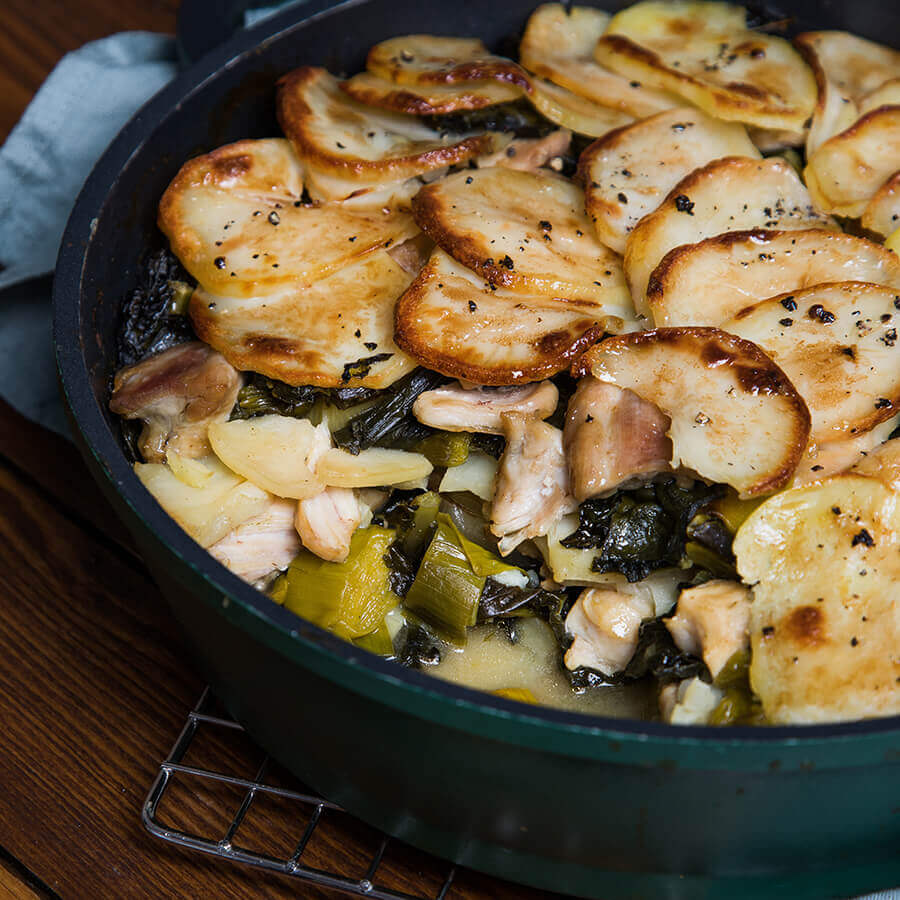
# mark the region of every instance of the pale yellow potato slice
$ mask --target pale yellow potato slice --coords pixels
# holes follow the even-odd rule
[[[835,215],[850,217],[860,217],[876,193],[897,169],[900,158],[900,105],[880,107],[864,115],[851,126],[822,144],[808,159],[804,177],[811,196],[818,207]]]
[[[649,86],[676,94],[716,117],[768,129],[802,131],[816,101],[816,81],[801,55],[783,38],[747,29],[744,8],[720,2],[694,2],[690,0],[643,0],[616,14],[597,44],[594,56],[601,64]]]
[[[895,106],[900,105],[900,77],[895,77],[861,98],[858,104],[860,116],[884,106]],[[896,70],[900,73],[900,67]]]
[[[761,505],[738,530],[733,546],[740,575],[752,587],[750,684],[762,703],[767,720],[775,725],[844,721],[900,713],[900,605],[897,601],[897,587],[900,582],[900,495],[876,477],[845,473],[815,485],[784,491]]]
[[[860,222],[862,227],[873,233],[885,238],[894,232],[900,225],[900,171],[893,174],[875,193],[863,211]]]
[[[425,478],[431,473],[433,466],[423,454],[394,449],[375,447],[353,454],[335,447],[325,451],[316,463],[316,474],[326,485],[347,488],[360,488],[402,484]]]
[[[586,301],[621,319],[635,317],[619,256],[598,241],[584,211],[584,193],[571,181],[548,171],[530,172],[498,167],[457,173],[423,188],[413,200],[413,213],[417,223],[442,249],[490,283],[523,293],[575,301]]]
[[[601,241],[619,253],[624,253],[627,236],[644,216],[656,209],[675,185],[689,173],[715,159],[728,156],[760,157],[759,153],[742,125],[711,118],[700,110],[681,106],[658,114],[617,130],[594,142],[582,154],[579,161],[579,171],[585,186],[585,206]]]
[[[169,240],[173,252],[205,289],[239,298],[285,287],[297,281],[313,282],[383,247],[412,237],[418,230],[409,215],[398,211],[362,210],[339,204],[302,205],[302,168],[289,143],[282,138],[229,144],[186,163],[164,193],[159,206],[158,224]]]
[[[858,282],[822,284],[761,302],[744,310],[721,325],[722,329],[756,343],[782,368],[805,401],[812,417],[810,440],[817,445],[863,433],[900,412],[900,345],[898,339],[900,312],[895,305],[899,289]]]
[[[575,6],[568,10],[560,3],[545,3],[537,8],[529,18],[519,49],[521,64],[531,72],[600,105],[614,108],[636,118],[642,118],[674,106],[682,105],[682,101],[673,95],[654,90],[599,65],[593,58],[594,46],[605,30],[610,18],[609,14],[591,7]]]
[[[757,228],[788,230],[833,226],[829,217],[816,211],[808,193],[796,172],[786,161],[776,158],[758,160],[742,157],[728,157],[712,162],[688,175],[674,187],[659,208],[642,219],[628,237],[623,266],[637,311],[645,316],[649,311],[646,294],[650,275],[667,253],[675,248],[728,232]]]
[[[783,371],[755,344],[719,329],[694,327],[660,329],[610,337],[588,350],[572,369],[576,377],[590,373],[597,379],[632,391],[660,408],[671,420],[672,466],[688,468],[704,479],[733,486],[743,498],[773,492],[788,483],[807,444],[811,419],[806,405]]]
[[[574,132],[592,137],[599,137],[614,129],[635,121],[632,116],[618,109],[608,106],[603,106],[544,79],[534,78],[532,84],[534,89],[528,96],[529,101],[543,116],[560,126]]]
[[[603,306],[589,302],[572,302],[493,287],[438,247],[397,305],[395,340],[400,347],[426,367],[482,385],[504,385],[540,380],[569,366],[574,358],[608,331],[617,331],[626,326],[623,320],[606,312]]]
[[[394,261],[388,253],[381,250],[312,283],[298,282],[273,292],[246,298],[231,298],[198,289],[191,299],[189,313],[198,337],[220,351],[235,368],[257,372],[293,385],[386,387],[412,369],[415,363],[397,348],[393,340],[393,317],[395,301],[411,283],[413,276]]]
[[[853,472],[860,475],[864,475],[876,478],[892,491],[900,491],[900,437],[885,442],[879,447],[868,454],[854,466]]]
[[[414,116],[371,107],[358,102],[341,90],[339,81],[322,68],[303,67],[286,74],[278,84],[278,115],[280,124],[301,158],[321,170],[370,182],[376,179],[387,181],[401,180],[461,162],[496,149],[494,138],[486,133],[465,137],[444,137]]]
[[[348,208],[395,209],[409,211],[411,199],[425,183],[421,176],[416,176],[406,179],[391,181],[376,177],[371,180],[355,178],[349,178],[319,169],[308,162],[304,167],[305,184],[310,197],[317,202],[340,201]],[[445,173],[447,169],[438,169],[428,173],[429,177],[439,177]]]
[[[675,248],[666,255],[650,276],[647,293],[651,317],[656,326],[702,325],[717,326],[745,308],[770,297],[823,283],[853,280],[888,285],[900,290],[900,258],[873,241],[832,230],[818,229],[783,231],[757,229],[727,233]]]

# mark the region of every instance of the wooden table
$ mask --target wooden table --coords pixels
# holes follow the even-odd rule
[[[140,824],[141,805],[159,767],[203,688],[155,586],[72,446],[64,439],[28,421],[0,399],[0,785],[0,898],[175,898],[304,897],[335,900],[337,893],[176,848],[150,836]],[[85,42],[125,28],[174,31],[177,0],[2,0],[0,11],[0,140],[4,139],[49,71],[63,54]],[[309,847],[309,863],[338,872],[351,868],[369,853],[367,828],[340,820]],[[401,846],[384,865],[392,886],[413,893],[427,890],[445,866]],[[216,827],[216,805],[229,800],[195,787],[179,799],[180,824],[206,834]],[[469,873],[460,874],[449,898],[535,898],[548,896]],[[249,766],[260,751],[219,741],[208,748],[210,766]],[[256,823],[262,841],[282,840],[284,824],[273,815]]]

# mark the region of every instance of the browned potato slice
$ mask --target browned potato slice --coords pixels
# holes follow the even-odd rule
[[[297,282],[254,297],[232,298],[197,289],[188,308],[198,337],[220,351],[235,368],[256,372],[295,385],[386,387],[414,367],[414,362],[398,350],[393,340],[393,314],[395,302],[414,277],[398,265],[386,251],[378,251],[311,283]]]
[[[437,247],[429,261],[396,306],[396,343],[425,367],[483,385],[505,385],[540,380],[567,367],[577,355],[608,331],[622,328],[622,321],[608,315],[603,308],[587,301],[574,303],[545,296],[525,294],[491,286]]]
[[[804,402],[783,371],[755,344],[715,328],[662,328],[610,337],[590,349],[572,368],[576,377],[589,373],[600,380],[633,391],[643,399],[658,406],[671,419],[672,463],[696,472],[702,478],[734,487],[743,498],[772,492],[787,484],[806,447],[810,428],[810,415]]]
[[[579,172],[584,181],[586,208],[601,241],[619,253],[624,253],[627,236],[644,216],[656,209],[673,187],[693,170],[715,159],[727,156],[742,156],[758,158],[759,154],[742,125],[711,118],[700,110],[682,107],[658,114],[617,130],[594,142],[582,154],[579,161]]]
[[[396,37],[372,46],[367,58],[366,67],[372,74],[401,85],[457,84],[461,82],[498,81],[516,85],[526,91],[530,91],[529,78],[519,65],[508,59],[491,54],[480,40],[472,38],[446,37],[420,34]]]
[[[896,170],[900,156],[900,105],[881,107],[863,116],[850,127],[823,143],[809,158],[803,174],[811,196],[820,208],[836,215],[851,217],[860,217],[878,190]]]
[[[755,230],[731,232],[675,248],[666,255],[650,276],[646,297],[655,326],[703,325],[717,326],[747,307],[767,298],[822,283],[852,280],[888,285],[900,290],[900,258],[872,241],[833,230],[811,229],[794,231]]]
[[[594,45],[605,30],[610,18],[609,14],[590,7],[574,6],[568,10],[560,3],[545,3],[537,8],[529,18],[519,49],[521,63],[530,71],[600,105],[614,108],[636,118],[642,118],[674,106],[682,105],[682,101],[673,95],[654,90],[602,67],[593,58]]]
[[[607,106],[603,106],[544,79],[535,78],[532,83],[533,90],[529,97],[530,102],[543,116],[564,128],[592,137],[599,137],[614,129],[633,121],[632,117],[618,109]]]
[[[769,129],[801,131],[814,108],[817,86],[812,72],[792,45],[782,38],[746,28],[746,13],[742,7],[716,2],[694,2],[687,0],[646,0],[633,5],[613,16],[605,35],[596,43],[595,58],[603,65],[652,87],[677,94],[713,116]]]
[[[744,581],[754,585],[751,612],[751,686],[761,700],[767,720],[775,725],[841,721],[900,713],[900,656],[900,607],[897,602],[897,587],[900,582],[900,509],[895,492],[875,477],[844,473],[814,485],[785,491],[766,501],[743,523],[733,543],[738,569]]]
[[[500,168],[460,172],[423,188],[413,200],[413,212],[417,223],[442,249],[492,284],[531,295],[589,302],[607,314],[630,320],[635,316],[618,256],[597,241],[584,211],[584,193],[567,179],[546,171],[536,173]]]
[[[886,82],[877,89],[862,97],[858,104],[860,116],[884,106],[895,106],[900,105],[900,76]]]
[[[418,115],[444,114],[462,110],[472,110],[516,100],[523,95],[523,90],[518,86],[498,81],[465,82],[451,85],[438,84],[400,85],[368,72],[362,72],[341,83],[341,88],[354,99],[369,106],[376,106],[402,113]]]
[[[303,160],[311,162],[319,169],[349,178],[399,180],[461,162],[496,149],[494,137],[484,134],[459,139],[445,138],[413,116],[381,110],[357,102],[341,90],[339,81],[322,68],[302,67],[287,74],[279,81],[278,100],[278,115],[281,126]]]
[[[778,229],[803,229],[833,225],[831,218],[815,211],[807,192],[794,169],[784,160],[777,158],[758,160],[741,157],[728,157],[710,163],[688,175],[674,187],[659,208],[642,219],[629,236],[624,257],[625,272],[638,313],[649,313],[646,295],[650,275],[667,253],[675,248],[728,232],[755,228]]]
[[[885,238],[895,231],[900,225],[900,170],[891,176],[873,196],[867,205],[861,217],[861,225],[868,230]]]
[[[879,447],[868,454],[858,463],[853,468],[854,473],[876,478],[891,490],[900,491],[900,437],[885,442]]]
[[[746,309],[722,325],[722,329],[748,339],[764,349],[786,373],[807,404],[812,417],[811,442],[818,444],[860,434],[900,412],[900,369],[898,339],[900,312],[895,305],[899,289],[857,282],[833,284],[822,284],[780,297],[771,298]]]

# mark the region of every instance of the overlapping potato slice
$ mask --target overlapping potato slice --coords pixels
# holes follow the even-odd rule
[[[884,106],[893,106],[900,105],[900,76],[886,82],[870,93],[862,97],[858,104],[860,116]]]
[[[615,108],[601,105],[554,83],[545,79],[535,78],[532,83],[533,90],[529,97],[530,102],[544,117],[561,126],[575,132],[592,137],[598,137],[633,121],[632,116]]]
[[[521,63],[531,72],[600,105],[617,109],[635,118],[641,118],[681,104],[680,98],[655,90],[600,66],[593,58],[594,45],[605,30],[610,18],[609,14],[590,7],[574,6],[567,10],[561,3],[547,3],[538,7],[529,18],[519,49]]]
[[[873,196],[863,212],[860,222],[862,227],[885,238],[894,232],[900,225],[900,170],[891,176]]]
[[[393,314],[395,302],[414,277],[397,264],[386,251],[380,250],[313,282],[296,282],[253,297],[235,298],[196,289],[188,308],[197,336],[221,352],[235,368],[253,371],[295,385],[386,387],[414,367],[414,362],[396,348],[393,339]]]
[[[375,178],[371,180],[344,177],[327,171],[323,171],[308,163],[304,166],[305,186],[310,196],[315,202],[340,201],[348,208],[360,208],[381,209],[385,207],[395,209],[408,210],[412,198],[425,182],[421,176],[392,181]],[[441,169],[428,172],[429,177],[442,175],[446,170]]]
[[[671,419],[672,465],[684,467],[713,482],[732,485],[743,498],[764,494],[786,485],[799,461],[809,437],[810,417],[806,405],[783,371],[755,344],[716,328],[662,328],[610,337],[590,349],[572,368],[576,377],[589,373],[598,379],[632,391],[660,408]]]
[[[463,137],[443,137],[413,116],[377,109],[358,102],[342,91],[339,81],[322,68],[303,67],[286,74],[279,83],[278,114],[280,124],[301,158],[321,170],[350,178],[400,180],[464,161],[496,149],[494,137],[485,134]]]
[[[817,229],[786,231],[759,229],[726,233],[672,249],[654,270],[649,279],[646,297],[655,326],[704,325],[716,327],[745,308],[770,297],[824,283],[852,280],[887,285],[900,289],[900,257],[872,241],[833,230]]]
[[[900,52],[891,48],[843,31],[819,31],[799,34],[794,41],[813,70],[817,85],[817,99],[807,139],[806,150],[809,157],[825,141],[849,127],[862,113],[858,106],[864,96],[876,90],[889,80],[900,76]]]
[[[782,492],[761,505],[739,529],[733,545],[741,578],[754,585],[751,612],[751,687],[761,700],[767,721],[776,724],[832,722],[900,713],[900,607],[896,588],[900,582],[900,495],[876,477],[846,473],[814,485]]]
[[[528,172],[498,167],[457,173],[423,188],[413,200],[413,214],[418,225],[447,253],[494,285],[534,295],[576,301],[587,301],[620,320],[635,318],[619,257],[597,240],[585,214],[583,191],[569,180],[548,171]]]
[[[730,4],[689,0],[644,0],[616,14],[596,46],[595,57],[601,64],[649,86],[677,94],[716,117],[769,129],[801,131],[813,110],[816,99],[816,80],[800,54],[784,38],[746,29],[746,10]]]
[[[675,248],[728,232],[757,228],[789,230],[833,226],[831,218],[816,211],[807,192],[794,169],[782,159],[774,158],[758,160],[740,157],[729,157],[712,162],[691,173],[676,185],[656,211],[644,217],[629,235],[624,260],[625,272],[638,313],[650,312],[645,297],[650,274],[668,252]]]
[[[900,412],[900,346],[898,342],[900,311],[895,305],[900,289],[858,282],[823,284],[754,304],[723,324],[722,329],[758,344],[782,368],[806,402],[812,418],[810,440],[817,445],[863,433]]]
[[[511,60],[490,53],[479,39],[418,34],[391,38],[372,47],[368,55],[366,65],[369,72],[383,79],[402,85],[415,85],[456,84],[462,82],[495,81],[516,85],[526,91],[530,91],[529,77],[520,66]]]
[[[680,107],[666,111],[619,129],[592,143],[582,154],[579,161],[579,172],[584,181],[586,208],[601,241],[618,252],[623,254],[627,237],[641,218],[656,209],[673,187],[693,170],[715,159],[728,156],[760,157],[741,124],[714,119],[698,109]]]
[[[483,385],[506,385],[538,380],[566,368],[572,360],[606,332],[621,330],[623,319],[610,315],[603,306],[589,301],[572,302],[492,286],[437,247],[426,265],[396,306],[396,343],[426,367]]]
[[[811,196],[819,208],[838,216],[859,217],[882,185],[896,172],[900,155],[900,105],[880,107],[864,115],[851,126],[822,144],[808,159],[804,177]]]

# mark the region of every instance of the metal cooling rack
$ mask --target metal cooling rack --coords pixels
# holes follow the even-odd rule
[[[237,863],[257,867],[291,877],[303,882],[377,900],[446,900],[456,874],[456,867],[446,863],[447,873],[436,894],[412,894],[390,889],[378,883],[379,868],[392,839],[383,834],[363,877],[355,879],[339,873],[304,864],[304,854],[326,810],[349,815],[338,806],[311,792],[290,789],[267,782],[271,762],[266,756],[252,779],[241,778],[210,768],[185,764],[185,759],[201,728],[220,729],[233,734],[243,732],[243,727],[231,719],[213,714],[216,705],[207,687],[188,717],[178,738],[160,769],[143,805],[142,820],[145,827],[154,836],[171,843]],[[206,784],[226,785],[243,791],[243,797],[226,828],[219,835],[200,835],[164,824],[161,813],[175,777],[188,781],[197,779]],[[248,849],[241,845],[241,827],[254,802],[265,796],[280,798],[297,811],[299,837],[290,856],[281,856]]]

